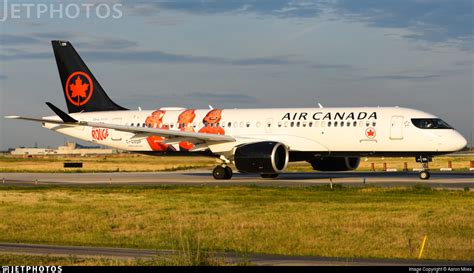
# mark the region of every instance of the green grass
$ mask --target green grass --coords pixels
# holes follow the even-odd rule
[[[73,187],[45,186],[41,187],[0,187],[0,241],[10,242],[102,246],[185,250],[183,242],[195,242],[202,251],[228,251],[246,253],[263,253],[347,257],[416,258],[424,235],[429,235],[423,259],[474,260],[474,193],[462,191],[437,191],[424,186],[408,188],[347,188],[337,185],[332,190],[328,187],[279,188],[275,187],[211,187],[141,186]]]

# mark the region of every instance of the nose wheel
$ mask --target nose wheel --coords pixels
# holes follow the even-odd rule
[[[430,172],[426,170],[424,170],[419,173],[419,178],[423,180],[428,180],[430,177]]]
[[[430,175],[428,163],[432,161],[432,158],[428,156],[420,156],[416,158],[416,161],[422,164],[422,169],[419,173],[419,178],[422,180],[427,180],[429,179],[431,175]]]
[[[232,178],[233,174],[232,170],[229,166],[223,165],[225,166],[219,165],[215,167],[213,171],[213,175],[214,179],[219,180],[227,180]]]

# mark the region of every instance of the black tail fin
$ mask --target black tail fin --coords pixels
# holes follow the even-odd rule
[[[66,41],[52,41],[52,44],[62,84],[69,113],[101,111],[127,110],[112,101],[100,85],[74,48],[70,42]]]

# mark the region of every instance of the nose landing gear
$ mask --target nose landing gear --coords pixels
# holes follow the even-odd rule
[[[432,157],[428,156],[420,156],[416,158],[416,162],[418,162],[422,164],[422,169],[419,173],[419,178],[422,180],[428,180],[430,177],[430,175],[428,163],[432,161]]]

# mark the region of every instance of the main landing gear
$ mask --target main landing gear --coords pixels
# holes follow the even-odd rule
[[[219,180],[228,180],[232,178],[233,174],[233,173],[232,169],[228,166],[224,164],[223,165],[219,165],[215,167],[213,171],[213,175],[214,179]],[[277,178],[279,174],[277,173],[264,173],[260,174],[262,178],[270,179]]]
[[[231,178],[233,174],[232,170],[229,166],[225,165],[219,165],[215,167],[213,171],[213,177],[217,180],[226,180],[231,179]]]
[[[416,158],[416,162],[418,162],[422,164],[422,169],[419,173],[419,178],[422,180],[428,180],[430,177],[430,175],[428,163],[432,161],[432,158],[428,156],[420,156]]]

